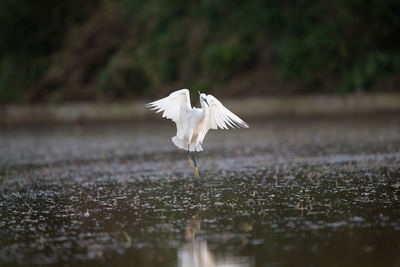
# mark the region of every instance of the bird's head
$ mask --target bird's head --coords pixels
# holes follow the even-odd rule
[[[201,94],[199,90],[198,92],[200,97],[200,101],[203,102],[203,101],[209,106],[210,106],[207,100],[206,94],[202,93]]]

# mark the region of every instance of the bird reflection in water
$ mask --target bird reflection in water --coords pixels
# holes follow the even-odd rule
[[[228,255],[221,257],[212,254],[212,252],[208,249],[207,242],[203,240],[196,240],[196,234],[200,229],[201,223],[201,219],[193,219],[188,221],[186,228],[186,238],[187,242],[178,250],[178,266],[183,267],[247,267],[254,266],[254,263],[250,257],[243,257]]]

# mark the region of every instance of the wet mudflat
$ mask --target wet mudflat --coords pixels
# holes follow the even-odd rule
[[[29,264],[79,265],[184,266],[289,266],[298,265],[325,266],[400,266],[400,116],[396,114],[340,118],[279,118],[250,121],[250,129],[210,132],[203,146],[205,151],[197,155],[201,179],[194,178],[184,151],[176,151],[170,140],[176,128],[169,122],[131,123],[14,127],[3,128],[0,132],[0,265]]]

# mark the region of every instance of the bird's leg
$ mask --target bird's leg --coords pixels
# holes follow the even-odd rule
[[[200,178],[197,166],[195,159],[195,150],[192,155],[192,159],[194,163],[194,169],[195,175],[199,178]]]
[[[189,146],[188,145],[187,154],[187,156],[191,167],[194,171],[194,168],[191,157],[190,156]]]
[[[197,165],[195,159],[195,152],[193,152],[192,156],[192,160],[194,164],[195,167],[197,167]]]

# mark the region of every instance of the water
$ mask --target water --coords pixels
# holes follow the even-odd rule
[[[197,155],[201,179],[195,178],[184,153],[177,151],[170,142],[175,127],[167,123],[125,123],[90,125],[65,125],[41,127],[8,127],[0,133],[1,168],[0,183],[0,265],[27,264],[129,265],[136,266],[287,266],[300,265],[331,266],[400,266],[400,169],[400,126],[398,116],[375,116],[344,118],[310,118],[299,120],[284,118],[250,122],[251,129],[245,130],[211,132],[204,144],[205,152]]]

